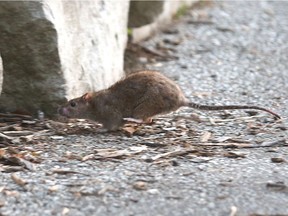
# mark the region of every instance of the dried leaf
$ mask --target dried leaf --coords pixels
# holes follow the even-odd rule
[[[4,149],[0,149],[0,159],[6,154],[6,150]]]
[[[166,131],[174,131],[178,128],[174,127],[163,127],[162,129]]]
[[[25,154],[24,159],[31,162],[35,163],[39,163],[42,162],[42,159],[38,157],[40,156],[36,154],[38,153],[31,154],[29,153],[27,154]]]
[[[2,133],[0,133],[0,138],[4,139],[5,140],[12,141],[13,139],[13,138],[6,135]]]
[[[0,208],[4,206],[5,206],[6,203],[5,200],[0,200]]]
[[[212,134],[212,133],[208,131],[205,131],[201,137],[200,138],[200,142],[207,142],[210,138],[211,140]]]
[[[104,187],[98,191],[98,195],[102,195],[109,191],[115,191],[115,188],[113,186],[109,185]]]
[[[94,154],[90,154],[85,156],[82,158],[82,161],[85,161],[90,160],[95,158],[95,155]]]
[[[18,185],[22,187],[26,185],[27,183],[28,182],[23,179],[19,177],[14,173],[10,175],[12,176],[11,177],[14,182]]]
[[[18,152],[20,152],[18,148],[13,147],[9,146],[7,149],[7,152],[11,154],[13,154],[17,157],[21,157],[24,155],[18,155],[18,156],[16,155],[20,153]]]
[[[124,121],[137,123],[140,124],[145,122],[141,119],[129,118],[123,118]]]
[[[61,215],[64,216],[68,214],[70,210],[71,209],[64,207],[66,208],[63,208]]]
[[[23,120],[22,123],[23,127],[25,125],[35,125],[36,123],[36,121],[30,120]]]
[[[173,157],[180,156],[190,153],[197,151],[194,149],[178,149],[171,152],[168,152],[160,154],[157,155],[151,158],[154,161],[160,158],[167,157]]]
[[[24,130],[22,131],[6,131],[2,133],[6,135],[9,136],[25,136],[30,135],[34,133],[33,131]]]
[[[147,185],[148,187],[147,182],[139,181],[138,181],[133,184],[133,188],[137,190],[147,190]]]
[[[237,212],[237,207],[236,206],[232,206],[231,209],[230,215],[228,216],[236,216]]]
[[[212,158],[202,157],[197,157],[192,159],[189,161],[196,163],[205,163],[211,160],[212,160]]]
[[[49,137],[53,140],[61,140],[65,138],[62,136],[55,136],[57,135]]]
[[[137,127],[131,126],[125,126],[127,127],[123,127],[122,129],[125,133],[126,135],[131,136],[137,131]]]
[[[16,131],[23,131],[23,127],[16,125],[15,126],[11,126],[11,130]]]
[[[250,141],[246,140],[244,140],[237,138],[226,136],[221,136],[223,137],[218,137],[212,140],[212,142],[221,142],[219,143],[224,142],[228,142],[243,143],[251,143]]]
[[[34,171],[35,169],[34,163],[33,165],[31,162],[30,162],[24,159],[14,156],[5,158],[7,161],[11,163],[11,165],[21,166],[29,170]]]
[[[283,146],[288,144],[286,139],[280,139],[282,140],[270,141],[264,142],[260,144],[262,146],[260,147],[264,147],[279,146],[277,145]]]
[[[156,195],[154,194],[160,194],[159,190],[155,188],[153,188],[146,191],[150,194]]]
[[[59,188],[59,186],[58,185],[54,185],[50,187],[49,186],[49,190],[48,188],[49,192],[53,193],[51,192],[57,192]]]
[[[245,153],[241,152],[230,151],[228,152],[223,153],[224,158],[225,157],[232,158],[245,158],[245,156],[246,158]]]
[[[266,185],[266,187],[273,190],[280,191],[287,190],[287,187],[284,182],[268,182]]]
[[[65,169],[53,169],[52,172],[53,173],[66,175],[67,174],[80,174],[88,176],[90,175],[82,172],[81,172]]]
[[[24,171],[24,168],[21,166],[3,166],[3,168],[2,172],[10,173],[13,172]]]
[[[165,159],[159,160],[159,159],[153,162],[154,165],[161,165],[161,167],[171,166],[172,159]]]
[[[167,144],[155,142],[145,141],[147,142],[142,142],[139,144],[144,145],[145,145],[149,147],[156,148],[157,148],[161,147],[159,148],[167,146]]]
[[[69,159],[73,159],[71,160],[75,159],[78,160],[82,160],[81,156],[79,155],[77,155],[69,151],[68,150],[65,154],[65,157]]]
[[[117,158],[125,156],[130,156],[136,154],[137,154],[146,150],[147,150],[147,146],[139,146],[141,147],[133,146],[135,147],[131,147],[128,149],[121,150],[111,149],[99,149],[95,151],[97,152],[95,156],[100,156],[102,158]]]
[[[4,190],[5,195],[8,196],[18,197],[20,195],[18,191],[14,191]]]
[[[202,121],[199,115],[195,113],[192,113],[190,116],[190,118],[191,120],[196,122],[201,123]]]
[[[203,99],[203,98],[211,96],[213,94],[210,92],[194,92],[193,95],[199,98]]]
[[[274,163],[282,163],[287,161],[283,158],[277,157],[273,157],[275,158],[271,158],[271,161]]]
[[[259,148],[263,147],[280,146],[284,146],[286,145],[286,141],[285,139],[281,139],[281,140],[272,141],[260,143],[261,144],[251,143],[233,143],[235,142],[227,143],[201,143],[198,144],[196,143],[192,145],[199,146],[223,146],[233,148]]]
[[[29,135],[25,136],[21,136],[20,139],[22,142],[27,142],[25,143],[30,142],[34,139],[34,135]]]

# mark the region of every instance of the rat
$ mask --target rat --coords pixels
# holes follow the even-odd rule
[[[77,98],[70,100],[58,109],[59,114],[71,118],[79,118],[90,119],[102,123],[103,127],[108,131],[114,131],[119,129],[125,122],[130,121],[141,123],[149,123],[152,121],[152,117],[159,114],[166,114],[175,111],[181,107],[188,107],[201,110],[221,110],[244,109],[252,109],[261,110],[270,113],[277,119],[281,118],[279,115],[265,108],[256,106],[242,105],[228,105],[218,106],[202,105],[194,103],[187,99],[178,85],[173,81],[159,72],[146,70],[133,73],[129,75],[125,78],[117,82],[110,87],[106,89],[94,92],[89,92]]]

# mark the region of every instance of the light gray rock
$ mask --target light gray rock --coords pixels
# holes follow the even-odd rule
[[[13,111],[18,110],[25,111],[35,114],[39,109],[50,115],[55,114],[58,105],[62,103],[65,97],[70,98],[78,96],[87,91],[105,88],[119,79],[123,74],[123,56],[127,38],[127,24],[129,1],[85,1],[45,0],[40,2],[34,1],[0,2],[0,45],[4,71],[2,93],[0,99],[0,111]]]
[[[180,0],[174,1],[168,0],[164,0],[159,3],[154,5],[151,3],[147,2],[151,7],[154,6],[153,22],[148,22],[144,23],[145,19],[143,18],[146,12],[145,10],[138,10],[138,13],[133,16],[131,16],[131,12],[130,12],[129,21],[130,27],[133,27],[132,32],[132,42],[136,43],[146,39],[152,35],[156,32],[166,27],[171,21],[173,17],[181,7],[189,7],[193,4],[200,0]],[[134,8],[137,8],[137,3],[139,7],[140,5],[141,7],[142,2],[135,1],[134,4]],[[141,23],[144,25],[139,25]],[[131,25],[134,24],[133,26]]]
[[[161,1],[131,1],[130,5],[129,14],[129,18],[128,27],[133,27],[131,28],[140,27],[149,24],[150,24],[156,20],[159,15],[163,12],[164,0],[159,0]]]
[[[0,39],[1,53],[4,71],[3,74],[3,85],[0,100],[0,111],[11,111],[20,110],[26,112],[30,111],[34,112],[39,109],[44,110],[47,112],[52,112],[52,110],[61,99],[65,93],[65,89],[63,85],[65,81],[61,73],[61,67],[57,45],[57,33],[53,23],[46,18],[43,10],[42,3],[34,1],[24,2],[6,2],[0,1]]]

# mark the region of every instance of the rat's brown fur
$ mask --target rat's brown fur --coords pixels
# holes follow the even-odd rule
[[[205,110],[247,109],[256,109],[265,111],[270,113],[279,119],[280,116],[264,108],[255,106],[240,106],[236,105],[226,106],[212,106],[200,105],[190,102],[184,95],[181,89],[177,84],[160,73],[155,71],[141,71],[132,74],[119,81],[107,89],[96,92],[87,93],[80,97],[69,101],[59,109],[59,114],[72,118],[85,118],[94,120],[103,124],[103,127],[109,130],[116,130],[123,125],[126,119],[132,119],[141,120],[144,122],[150,122],[152,117],[158,114],[165,114],[176,110],[183,106],[187,106],[193,108]]]

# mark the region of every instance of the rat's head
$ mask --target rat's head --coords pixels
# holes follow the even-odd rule
[[[90,102],[92,97],[92,93],[87,93],[82,96],[78,98],[73,99],[69,101],[58,109],[59,114],[66,117],[71,118],[86,118],[88,113],[89,113],[90,107]]]

